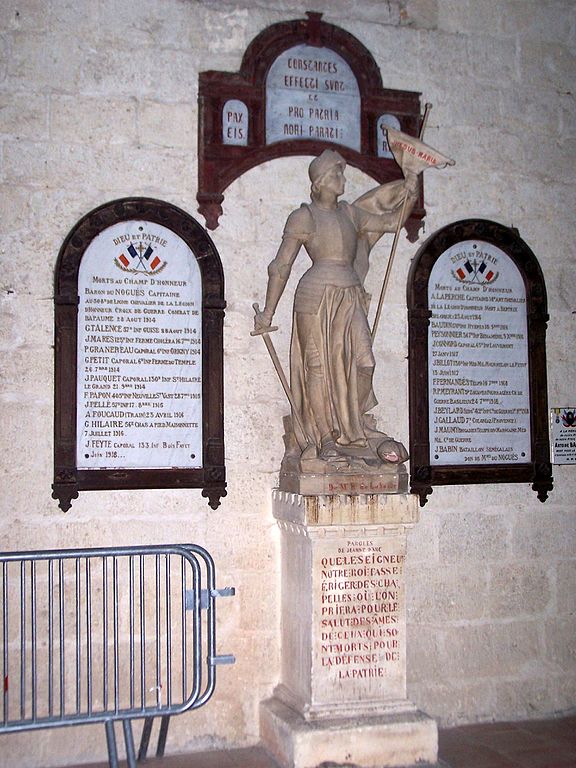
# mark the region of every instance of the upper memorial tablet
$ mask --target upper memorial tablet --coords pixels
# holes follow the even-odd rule
[[[357,80],[348,63],[334,51],[328,48],[319,48],[304,44],[299,44],[282,53],[275,61],[269,71],[266,81],[266,144],[293,139],[321,140],[340,144],[360,152],[360,93]]]

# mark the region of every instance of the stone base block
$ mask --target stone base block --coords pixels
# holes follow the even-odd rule
[[[403,465],[399,468],[393,465],[383,471],[363,474],[359,473],[339,473],[335,472],[320,474],[281,471],[279,477],[279,487],[281,491],[305,495],[326,495],[341,494],[350,495],[373,494],[406,494],[408,484],[408,473]]]
[[[437,766],[438,734],[436,722],[422,712],[412,710],[388,715],[309,721],[277,699],[272,698],[262,702],[260,709],[260,734],[263,745],[283,768],[316,768],[324,763],[346,764],[363,768],[388,768]]]

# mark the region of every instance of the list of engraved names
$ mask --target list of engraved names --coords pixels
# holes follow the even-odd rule
[[[522,463],[530,461],[530,429],[526,297],[522,276],[509,256],[491,243],[470,240],[454,244],[438,258],[431,272],[428,289],[429,308],[432,312],[428,339],[430,464]]]
[[[202,465],[202,312],[201,276],[194,254],[183,240],[163,226],[145,221],[127,221],[108,227],[93,240],[82,259],[79,277],[77,408],[77,467],[86,469],[198,467]]]

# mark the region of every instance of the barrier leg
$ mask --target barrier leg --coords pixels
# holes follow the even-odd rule
[[[139,750],[137,761],[142,762],[146,760],[150,737],[154,719],[153,717],[146,717],[144,721]]]
[[[129,768],[136,768],[136,760],[131,720],[126,719],[122,721],[123,726],[127,761]]]
[[[164,715],[161,719],[161,723],[157,749],[156,753],[157,757],[163,757],[164,753],[168,730],[170,719],[170,715]]]
[[[111,720],[106,720],[105,723],[106,734],[110,768],[118,768],[118,758],[116,741],[114,729],[114,722]]]

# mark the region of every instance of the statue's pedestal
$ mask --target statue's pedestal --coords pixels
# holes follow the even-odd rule
[[[325,761],[377,768],[437,764],[437,727],[435,721],[418,711],[406,697],[406,610],[404,568],[407,532],[418,520],[417,497],[401,494],[306,496],[274,490],[273,512],[282,532],[282,679],[272,698],[261,704],[261,739],[266,748],[285,768],[314,768]]]
[[[310,495],[362,495],[407,493],[408,475],[404,465],[384,465],[377,471],[363,474],[328,471],[324,473],[308,473],[284,471],[280,471],[279,484],[280,490],[305,496]]]

